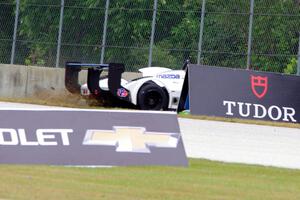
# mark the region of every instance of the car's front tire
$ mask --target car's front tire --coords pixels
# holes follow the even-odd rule
[[[143,110],[167,110],[168,106],[168,96],[166,92],[163,88],[152,82],[151,82],[143,85],[140,89],[138,93],[137,99],[138,101],[138,106]]]

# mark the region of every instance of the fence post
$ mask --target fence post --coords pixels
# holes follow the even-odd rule
[[[60,67],[59,66],[60,57],[61,43],[62,32],[63,24],[64,8],[64,0],[61,0],[60,18],[59,25],[58,41],[57,48],[56,63],[56,68]]]
[[[249,29],[248,40],[248,44],[247,61],[247,70],[249,70],[251,65],[251,55],[252,41],[252,37],[253,23],[254,7],[254,0],[250,0],[250,8],[249,25]]]
[[[155,31],[156,23],[157,7],[157,2],[159,1],[155,0],[154,1],[153,10],[152,25],[151,36],[150,41],[149,54],[148,63],[148,67],[151,67],[152,65],[152,59],[153,47],[154,41]]]
[[[105,13],[105,17],[103,27],[103,33],[102,40],[101,51],[100,64],[103,64],[104,60],[105,52],[106,41],[107,29],[108,16],[109,8],[110,1],[108,0],[106,0]]]
[[[18,18],[19,19],[20,4],[20,0],[16,0],[16,12],[14,26],[13,41],[11,53],[11,59],[10,64],[14,64],[15,55],[15,51],[17,36]]]
[[[204,24],[205,12],[205,8],[206,0],[202,0],[201,18],[200,27],[199,39],[198,46],[198,50],[197,63],[198,65],[201,64],[202,48],[203,38]]]
[[[298,56],[297,65],[297,72],[296,73],[299,77],[300,75],[300,31],[299,33],[299,40],[298,49],[298,53],[297,58]]]

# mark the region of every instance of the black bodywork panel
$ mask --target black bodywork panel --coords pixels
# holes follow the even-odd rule
[[[103,64],[95,64],[72,62],[67,62],[65,68],[65,86],[68,91],[74,94],[80,94],[80,89],[81,85],[78,82],[80,70],[88,70],[87,81],[88,88],[91,94],[89,98],[94,98],[98,100],[102,100],[107,101],[113,104],[117,103],[118,105],[121,104],[130,105],[131,103],[130,95],[130,91],[125,88],[121,85],[121,78],[122,74],[125,70],[124,64],[117,63]],[[103,70],[108,70],[108,85],[109,91],[103,90],[99,87],[100,76]]]

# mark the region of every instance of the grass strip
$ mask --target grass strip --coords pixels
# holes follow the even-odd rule
[[[41,93],[32,97],[22,98],[0,98],[0,101],[19,103],[25,103],[43,105],[52,106],[69,107],[73,108],[96,109],[125,109],[123,108],[118,108],[104,107],[100,104],[96,102],[94,106],[88,105],[84,99],[80,95],[76,95],[68,93],[57,93],[53,94],[45,93]],[[296,128],[300,128],[300,123],[288,123],[276,122],[257,120],[242,119],[234,118],[217,117],[207,116],[200,116],[192,115],[188,113],[182,112],[178,116],[182,118],[185,118],[203,120],[218,121],[235,123],[254,124],[259,125],[274,126],[281,127]]]
[[[300,199],[300,170],[293,170],[277,168],[256,166],[237,164],[227,164],[220,162],[214,162],[205,160],[191,159],[190,166],[186,168],[174,167],[124,167],[102,168],[85,168],[52,166],[0,165],[0,199],[64,199],[68,200],[85,199],[100,199],[113,200],[117,199],[128,200],[142,199],[147,200],[157,199],[172,200],[180,200],[219,199],[226,200],[241,199],[245,200],[260,199],[268,200],[285,199],[293,200]]]

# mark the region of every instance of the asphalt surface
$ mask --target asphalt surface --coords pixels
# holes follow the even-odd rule
[[[187,155],[192,158],[202,158],[212,160],[237,163],[251,164],[289,168],[300,169],[300,129],[296,128],[289,128],[254,125],[234,123],[199,120],[187,119],[179,118],[179,122],[184,143]]]
[[[190,158],[199,158],[234,163],[254,164],[259,165],[280,167],[296,169],[300,169],[300,129],[296,128],[289,128],[265,126],[213,121],[178,118],[179,123],[187,156]],[[45,106],[25,104],[0,102],[0,109],[67,109],[61,107]]]

